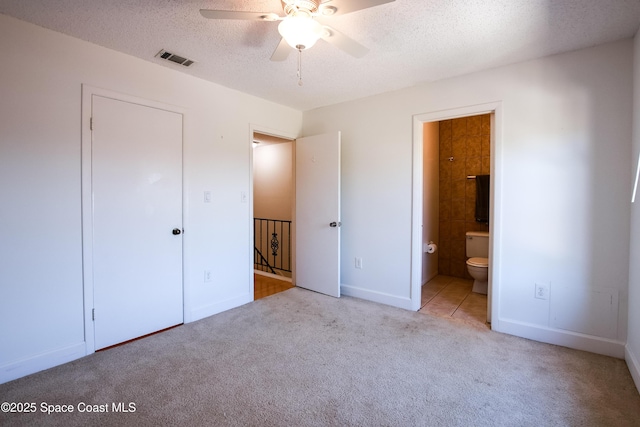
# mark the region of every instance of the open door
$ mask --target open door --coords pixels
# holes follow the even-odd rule
[[[340,132],[306,137],[297,139],[295,145],[296,189],[296,239],[296,286],[336,297],[340,296],[340,153],[341,136]]]

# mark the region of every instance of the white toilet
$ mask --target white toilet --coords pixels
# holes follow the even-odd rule
[[[488,290],[488,271],[489,239],[489,233],[480,231],[470,231],[466,233],[466,254],[469,258],[466,262],[469,274],[474,278],[474,282],[472,291],[478,293],[487,294]]]

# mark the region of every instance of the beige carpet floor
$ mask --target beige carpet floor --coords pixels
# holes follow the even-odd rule
[[[0,402],[36,403],[37,411],[31,414],[0,413],[0,425],[110,426],[117,425],[360,426],[640,426],[640,397],[622,360],[536,342],[467,326],[462,323],[346,297],[337,299],[295,288],[244,306],[1,385]],[[43,405],[71,405],[75,412],[43,414]],[[86,405],[105,405],[109,412],[95,413],[79,412]],[[115,413],[119,405],[136,412]]]

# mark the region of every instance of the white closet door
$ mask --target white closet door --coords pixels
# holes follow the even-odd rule
[[[92,188],[94,319],[95,350],[106,347],[182,323],[183,319],[182,244],[182,115],[177,113],[124,101],[92,95]]]

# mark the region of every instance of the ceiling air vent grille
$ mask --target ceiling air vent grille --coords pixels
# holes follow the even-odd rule
[[[162,49],[159,53],[155,55],[157,57],[188,67],[192,65],[195,61],[178,55],[167,51]]]

